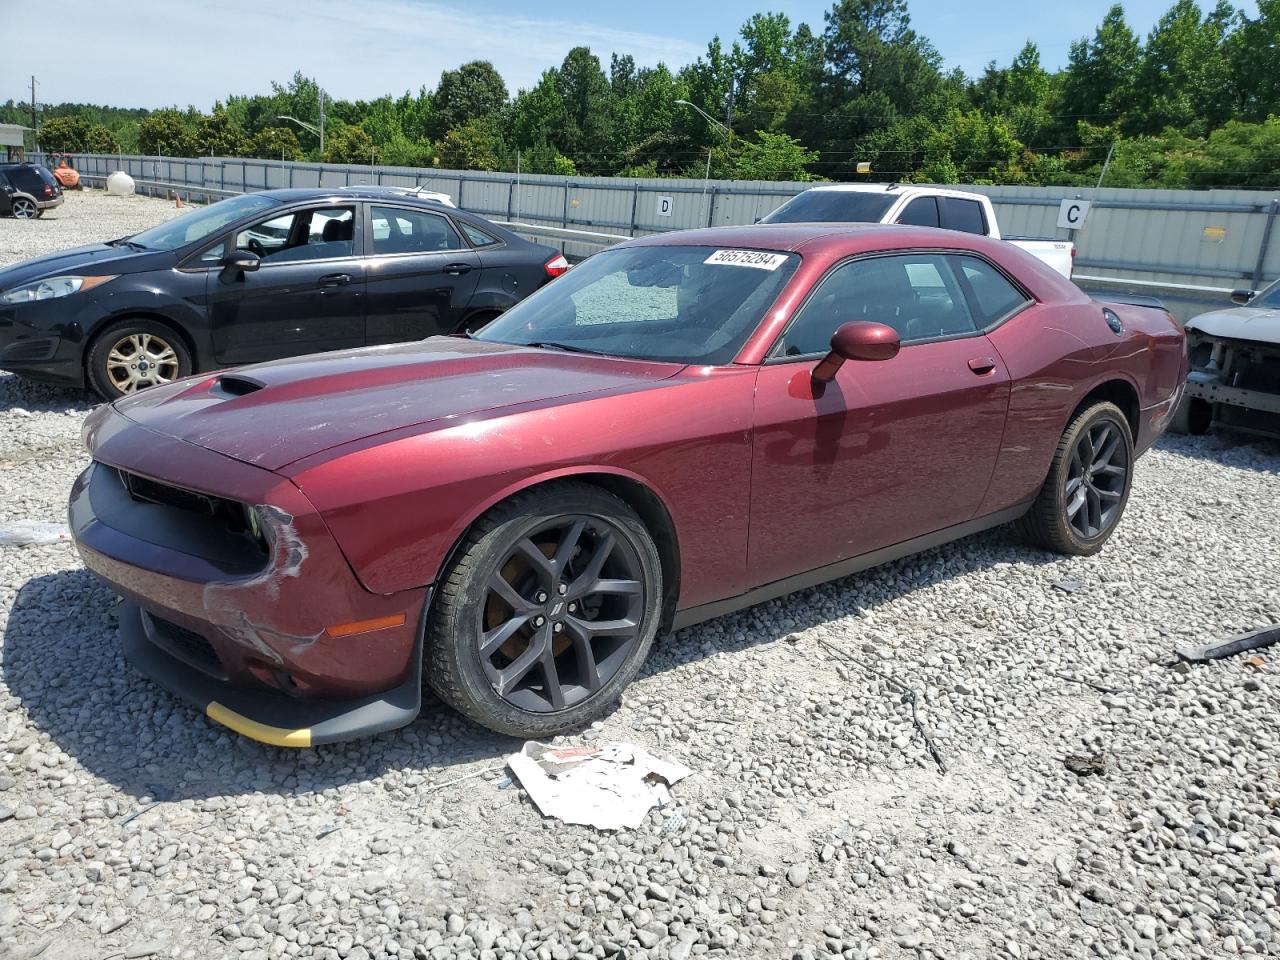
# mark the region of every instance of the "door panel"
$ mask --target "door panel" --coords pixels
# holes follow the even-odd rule
[[[217,363],[238,364],[358,346],[365,344],[365,276],[363,262],[355,255],[360,241],[355,205],[312,209],[282,214],[242,231],[233,239],[236,247],[258,254],[262,259],[257,272],[209,271],[206,292],[214,352]]]
[[[758,380],[753,451],[749,570],[754,585],[763,584],[890,545],[972,519],[987,492],[1003,432],[1010,390],[1009,377],[988,338],[980,336],[906,346],[892,361],[846,362],[825,389],[811,381],[812,363],[806,361],[765,365]],[[979,374],[968,363],[982,357]]]
[[[416,340],[457,330],[479,281],[482,265],[480,257],[463,242],[445,216],[413,208],[374,204],[369,207],[367,274],[368,291],[367,342],[371,344]]]

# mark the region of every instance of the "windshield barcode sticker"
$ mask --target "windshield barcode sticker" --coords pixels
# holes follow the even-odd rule
[[[786,262],[788,258],[786,254],[772,253],[758,251],[722,249],[716,251],[705,260],[705,264],[719,264],[743,266],[772,271]]]

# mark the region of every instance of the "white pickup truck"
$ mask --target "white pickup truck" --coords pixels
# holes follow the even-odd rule
[[[940,227],[1002,239],[990,199],[982,194],[923,186],[866,184],[831,184],[811,188],[793,197],[760,221],[766,223],[811,222],[846,222],[887,223]],[[1073,242],[1045,239],[1002,238],[1024,249],[1068,279],[1072,278],[1075,250]]]

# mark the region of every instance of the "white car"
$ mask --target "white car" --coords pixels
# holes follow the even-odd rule
[[[858,222],[940,227],[1002,239],[991,200],[983,194],[930,187],[893,184],[831,184],[811,188],[797,195],[762,219],[763,223],[818,222]],[[1076,248],[1072,242],[1046,239],[1002,238],[1024,249],[1068,279],[1072,276]]]
[[[416,187],[395,185],[352,185],[341,188],[341,192],[357,192],[363,195],[374,194],[382,194],[398,196],[409,196],[436,202],[451,208],[457,207],[449,194],[430,190],[420,186]]]
[[[1216,424],[1238,431],[1280,438],[1280,280],[1261,291],[1237,290],[1230,295],[1237,306],[1201,314],[1184,324],[1191,367],[1183,399],[1172,425],[1174,430],[1200,435]]]

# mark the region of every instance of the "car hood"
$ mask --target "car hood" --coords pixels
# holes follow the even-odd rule
[[[115,247],[104,244],[94,244],[30,259],[0,270],[0,290],[5,290],[48,277],[69,274],[100,276],[106,274],[131,273],[150,268],[173,259],[173,254],[162,251],[139,251],[126,247]]]
[[[569,353],[449,337],[438,337],[418,342],[335,352],[244,367],[219,374],[191,378],[117,401],[116,411],[146,428],[272,471],[339,445],[396,430],[505,409],[568,401],[589,394],[638,389],[679,374],[684,365]]]
[[[1280,345],[1280,309],[1257,307],[1236,307],[1202,314],[1186,322],[1186,329],[1212,337],[1251,341]]]

